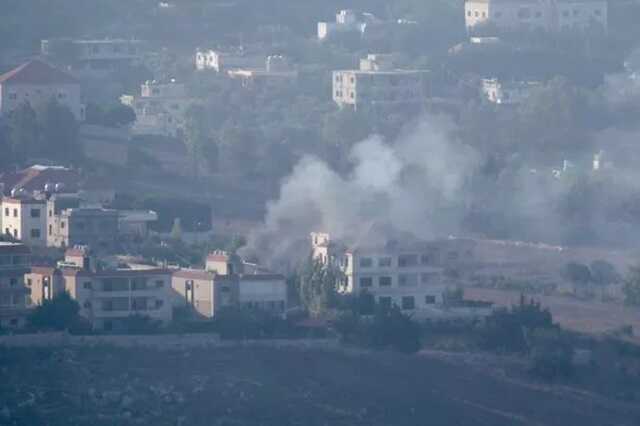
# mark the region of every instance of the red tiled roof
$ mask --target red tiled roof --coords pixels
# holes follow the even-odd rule
[[[43,191],[46,183],[55,184],[59,183],[63,184],[63,192],[76,192],[80,184],[81,178],[78,172],[74,170],[58,168],[42,168],[30,167],[20,171],[7,173],[0,175],[0,183],[4,183],[4,189],[5,193],[9,193],[13,188],[21,188],[28,192],[39,191]]]
[[[78,84],[77,80],[68,74],[49,65],[39,60],[32,60],[4,74],[0,75],[0,84],[22,84],[39,85],[62,84]]]

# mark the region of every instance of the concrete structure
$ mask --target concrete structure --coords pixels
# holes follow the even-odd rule
[[[324,40],[336,34],[350,32],[363,33],[365,29],[366,25],[365,17],[360,13],[353,10],[341,10],[336,13],[336,22],[318,22],[317,29],[317,36],[319,40]],[[369,13],[368,16],[372,16]]]
[[[208,256],[205,270],[189,269],[182,269],[173,273],[172,286],[175,293],[174,306],[180,308],[188,307],[199,316],[203,318],[213,318],[219,309],[229,306],[240,306],[252,309],[258,309],[284,315],[287,308],[287,288],[284,276],[255,270],[251,265],[247,265],[238,257],[218,250]]]
[[[32,60],[0,76],[0,115],[6,115],[26,103],[35,109],[45,104],[53,99],[65,106],[72,112],[77,121],[84,121],[84,106],[81,101],[81,94],[80,85],[76,79],[66,73],[38,60]]]
[[[150,224],[158,220],[158,215],[155,211],[119,210],[118,213],[118,230],[120,235],[124,236],[144,238],[148,235],[148,228]]]
[[[30,250],[23,244],[0,241],[0,328],[5,329],[19,328],[24,326],[27,313],[26,308],[29,289],[25,285],[24,278],[24,274],[28,272],[30,267]]]
[[[31,281],[34,306],[46,299],[65,291],[80,304],[80,315],[88,320],[94,329],[108,331],[121,329],[128,318],[134,315],[146,316],[167,325],[172,319],[171,296],[171,271],[158,268],[97,270],[95,261],[86,247],[75,247],[67,251],[64,263],[58,268],[32,268],[31,272],[25,275]],[[65,285],[59,284],[61,278]],[[44,283],[50,283],[48,288]]]
[[[185,113],[189,107],[195,103],[195,99],[187,96],[184,84],[178,83],[174,78],[166,82],[148,81],[141,86],[140,96],[123,95],[120,99],[122,103],[133,108],[136,114],[136,120],[131,129],[133,134],[142,135],[157,135],[169,137],[181,137],[184,131],[185,119]]]
[[[59,247],[72,247],[78,245],[88,245],[100,250],[109,251],[114,250],[118,237],[119,216],[117,211],[100,208],[81,207],[64,209],[50,218],[47,227],[47,239],[50,246]]]
[[[265,56],[261,54],[256,54],[247,52],[242,49],[238,49],[234,51],[223,51],[211,49],[197,49],[195,56],[195,66],[197,70],[202,71],[208,70],[220,73],[235,69],[255,69],[260,67],[264,64]]]
[[[279,55],[273,55],[267,57],[264,63],[264,68],[257,68],[253,69],[249,68],[232,69],[226,72],[230,78],[242,80],[244,86],[273,81],[287,82],[294,80],[298,77],[298,73],[286,57]]]
[[[607,31],[607,20],[608,4],[606,0],[465,0],[465,22],[468,30],[473,31],[481,27],[494,28],[500,30],[541,30],[550,32],[583,30],[591,28],[598,28]]]
[[[393,57],[388,55],[369,55],[361,61],[359,70],[333,71],[333,99],[340,107],[349,106],[357,110],[359,106],[380,107],[385,108],[397,106],[409,106],[420,107],[425,104],[429,92],[427,79],[429,72],[424,70],[403,70],[395,68]]]
[[[397,306],[406,311],[415,311],[428,310],[444,303],[443,295],[450,285],[444,271],[472,262],[474,255],[474,242],[466,240],[442,240],[430,242],[418,241],[399,242],[392,240],[383,243],[370,241],[344,250],[341,256],[338,243],[331,243],[327,234],[311,233],[313,257],[324,263],[331,263],[339,267],[345,275],[345,281],[340,291],[347,294],[358,294],[365,292],[373,295],[377,303]],[[326,247],[335,247],[333,253],[326,257]]]
[[[56,295],[65,291],[63,275],[59,269],[52,267],[32,267],[29,273],[24,275],[25,284],[30,291],[30,295],[27,301],[27,306],[30,307],[41,305],[47,300],[51,300]]]
[[[482,94],[489,102],[497,104],[513,105],[517,105],[523,102],[530,96],[532,92],[540,86],[540,83],[536,82],[504,82],[497,79],[482,79]]]
[[[115,39],[50,39],[41,41],[41,54],[55,61],[66,64],[72,72],[82,76],[86,75],[100,77],[133,64],[140,60],[146,43],[139,40]]]
[[[46,229],[47,222],[46,203],[45,199],[37,199],[23,192],[13,190],[13,197],[4,197],[0,199],[1,212],[0,217],[0,226],[3,231],[3,233],[30,246],[46,246],[47,242]]]

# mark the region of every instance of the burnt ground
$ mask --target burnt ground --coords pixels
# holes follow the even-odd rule
[[[330,350],[246,346],[164,351],[149,349],[124,349],[104,346],[79,348],[0,348],[0,425],[186,425],[332,425],[434,425],[460,426],[569,425],[640,425],[640,406],[575,391],[529,385],[504,378],[480,369],[446,361],[428,354],[408,356],[398,354],[349,352]]]

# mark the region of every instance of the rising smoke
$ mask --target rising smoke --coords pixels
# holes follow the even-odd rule
[[[378,136],[373,136],[353,146],[348,156],[353,166],[351,173],[343,177],[323,161],[314,157],[304,157],[282,184],[279,197],[268,205],[264,228],[251,237],[246,250],[267,262],[288,257],[298,249],[297,242],[308,237],[309,233],[315,230],[329,232],[333,238],[356,242],[372,223],[392,224],[396,230],[411,233],[417,237],[427,239],[444,236],[459,231],[464,209],[466,184],[481,163],[479,154],[455,138],[456,128],[451,119],[441,116],[425,116],[416,124],[401,134],[398,139],[389,143]]]

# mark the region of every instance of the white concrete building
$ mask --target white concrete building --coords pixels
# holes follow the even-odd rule
[[[208,70],[220,73],[235,69],[255,69],[263,66],[265,59],[265,55],[257,53],[246,52],[242,49],[238,49],[234,51],[223,51],[212,49],[197,49],[195,57],[195,66],[197,70],[202,71]]]
[[[352,248],[341,249],[340,244],[330,240],[328,234],[320,233],[311,233],[313,257],[324,263],[331,263],[340,267],[346,278],[341,291],[346,294],[359,294],[363,292],[373,295],[377,303],[388,305],[396,305],[403,310],[416,312],[432,310],[445,302],[443,295],[451,286],[445,273],[446,269],[453,269],[473,261],[474,255],[474,242],[467,240],[442,240],[427,242],[422,241],[375,243],[360,244]],[[327,253],[327,247],[333,248]]]
[[[428,94],[428,78],[429,72],[425,70],[405,70],[395,68],[393,59],[388,55],[369,55],[361,61],[359,70],[342,70],[333,72],[333,99],[340,107],[349,106],[355,109],[364,105],[374,107],[412,106],[419,107],[425,104]]]
[[[84,121],[84,106],[81,101],[81,91],[79,82],[71,76],[39,60],[32,60],[0,76],[0,115],[6,115],[26,103],[35,109],[54,99],[59,103],[67,107],[73,114],[77,121]]]
[[[471,31],[480,27],[492,27],[499,30],[531,30],[540,29],[546,31],[571,31],[587,29],[593,27],[607,31],[608,4],[606,0],[465,0],[465,21],[467,29]]]
[[[10,197],[4,197],[0,200],[1,212],[0,226],[2,227],[3,233],[12,237],[29,246],[39,246],[43,247],[47,245],[46,230],[47,222],[46,205],[46,201],[42,199],[37,199],[28,195],[22,195],[14,190],[14,196]]]
[[[482,86],[481,90],[483,95],[489,102],[502,105],[517,105],[523,102],[531,95],[533,91],[540,87],[540,83],[536,82],[504,82],[497,79],[484,79],[482,82]]]
[[[324,40],[337,33],[352,32],[358,32],[362,34],[366,27],[366,23],[361,14],[353,10],[341,10],[337,12],[335,22],[318,22],[317,29],[317,36],[319,40]]]
[[[185,114],[188,108],[195,103],[195,99],[187,95],[184,84],[176,82],[174,78],[167,82],[148,81],[141,85],[141,92],[139,96],[123,95],[120,102],[133,108],[136,114],[136,120],[131,129],[133,135],[157,135],[169,137],[182,137],[185,123]]]

